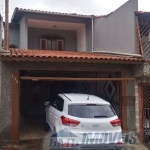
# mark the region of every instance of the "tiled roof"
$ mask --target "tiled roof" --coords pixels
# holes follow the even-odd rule
[[[96,53],[78,52],[64,51],[60,51],[42,50],[34,50],[16,49],[10,49],[9,52],[1,52],[1,56],[3,59],[4,60],[14,60],[12,59],[18,60],[16,59],[26,61],[26,58],[34,59],[34,61],[38,61],[42,58],[44,58],[46,62],[47,61],[51,61],[54,59],[58,61],[65,61],[63,60],[70,62],[68,61],[77,62],[83,61],[81,62],[100,62],[104,61],[102,62],[108,61],[106,62],[121,63],[128,63],[126,64],[135,63],[141,63],[143,59],[138,57],[134,57],[122,56],[112,55]]]
[[[105,17],[109,15],[110,14],[106,15],[86,15],[74,13],[69,13],[55,12],[50,11],[38,10],[30,9],[20,8],[16,7],[13,14],[11,21],[12,22],[14,22],[15,19],[13,18],[18,14],[19,19],[23,14],[24,13],[35,13],[46,14],[57,15],[68,16],[75,17],[90,18],[94,17],[97,18]]]
[[[73,16],[77,16],[81,17],[79,16],[84,17],[90,17],[88,18],[95,17],[105,17],[111,14],[112,12],[106,15],[88,15],[73,13],[69,13],[55,12],[50,11],[38,10],[30,9],[20,8],[16,7],[15,10],[24,11],[25,11],[29,12],[27,11],[31,12],[44,13],[52,14],[59,15],[64,15]]]
[[[44,13],[50,14],[61,15],[75,16],[89,17],[92,17],[94,15],[86,15],[74,13],[68,13],[54,12],[50,11],[38,10],[30,9],[20,8],[16,7],[15,10],[18,11],[22,11],[31,12]]]

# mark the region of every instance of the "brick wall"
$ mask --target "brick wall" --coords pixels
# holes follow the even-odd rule
[[[11,90],[12,92],[11,87],[12,87],[11,84],[12,83],[11,80],[11,67],[10,63],[2,63],[0,60],[0,139],[6,140],[4,139],[10,139],[11,137],[11,107],[12,103],[11,101],[12,95]]]

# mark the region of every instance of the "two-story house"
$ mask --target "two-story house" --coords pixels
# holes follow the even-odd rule
[[[137,25],[135,17],[135,12],[138,11],[138,4],[137,0],[130,0],[115,11],[108,15],[104,16],[91,16],[75,14],[70,14],[15,8],[9,27],[10,29],[10,34],[9,39],[10,47],[9,51],[5,51],[1,52],[0,91],[0,120],[3,120],[0,124],[0,139],[10,139],[15,140],[24,139],[28,139],[28,136],[25,137],[21,136],[27,132],[28,124],[34,131],[35,125],[33,124],[40,125],[37,127],[42,128],[42,121],[44,117],[44,102],[48,100],[52,101],[56,94],[61,93],[84,93],[97,95],[109,101],[122,121],[122,128],[124,132],[131,131],[135,131],[140,132],[139,107],[137,92],[137,85],[135,82],[134,69],[136,65],[140,65],[143,63],[142,50],[139,43],[140,38],[137,35]],[[32,133],[28,132],[31,139],[38,137],[36,132],[32,137]]]

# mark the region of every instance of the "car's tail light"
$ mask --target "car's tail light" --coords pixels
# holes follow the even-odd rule
[[[61,117],[62,123],[63,125],[70,126],[74,126],[74,127],[80,124],[80,121],[75,120],[67,118],[63,116]]]
[[[73,147],[73,144],[66,143],[62,146],[67,147]]]
[[[124,144],[122,142],[118,142],[117,144],[116,142],[116,146],[122,146]]]
[[[113,127],[116,127],[121,125],[121,120],[119,118],[110,122]]]

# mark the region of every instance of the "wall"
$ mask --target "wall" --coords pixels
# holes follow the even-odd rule
[[[11,115],[12,97],[12,83],[12,69],[10,63],[2,63],[1,59],[0,61],[0,92],[0,140],[7,140],[11,139]]]
[[[139,77],[143,77],[148,78],[150,77],[150,63],[148,62],[146,62],[141,65],[136,65],[134,69],[135,71],[135,76],[138,80]],[[145,82],[146,82],[146,80],[144,81],[144,79],[143,78],[143,82]]]
[[[86,39],[85,30],[85,26],[80,27],[77,31],[77,51],[83,52],[86,51]]]
[[[20,48],[27,49],[28,47],[28,31],[27,20],[25,16],[20,20]]]
[[[19,24],[10,24],[9,29],[9,44],[13,44],[17,46],[18,48],[20,45],[20,29]]]
[[[65,50],[74,51],[78,50],[77,49],[77,33],[76,31],[72,31],[58,30],[48,29],[34,28],[30,28],[29,26],[28,31],[28,48],[31,49],[39,49],[39,37],[40,35],[44,35],[45,33],[45,35],[49,34],[52,35],[52,34],[61,36],[65,38]]]
[[[127,81],[126,86],[126,96],[128,96],[124,99],[127,101],[127,121],[128,119],[127,123],[128,127],[128,131],[134,132],[136,131],[136,127],[135,120],[136,120],[135,113],[135,108],[136,110],[135,103],[135,82],[133,81]],[[131,67],[127,68],[131,71],[126,72],[126,76],[130,78],[134,77],[134,69]]]
[[[92,52],[92,20],[89,20],[86,24],[86,51],[88,52]]]
[[[136,0],[129,0],[129,1],[112,13],[106,17],[99,18],[95,18],[94,21],[94,51],[114,52],[127,53],[136,53],[136,29],[134,12],[137,11],[138,11],[138,1]]]

